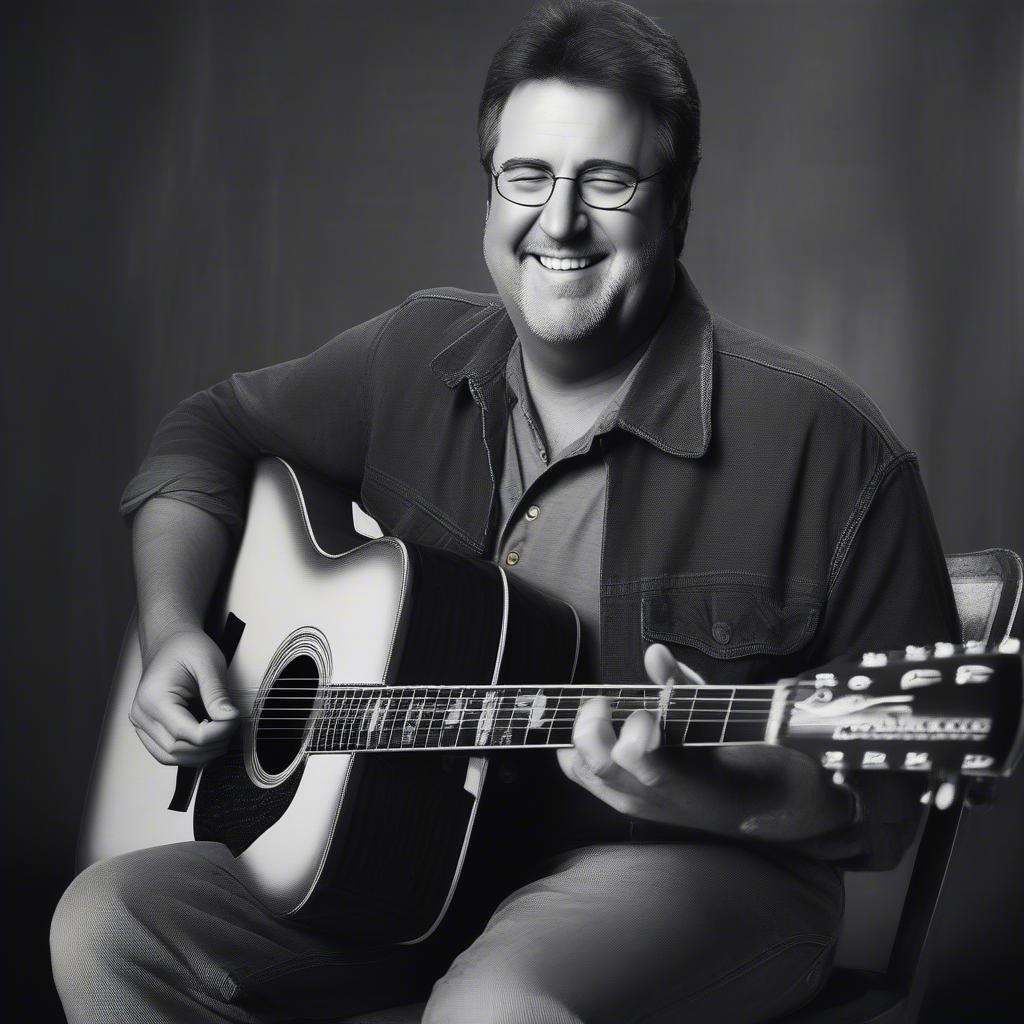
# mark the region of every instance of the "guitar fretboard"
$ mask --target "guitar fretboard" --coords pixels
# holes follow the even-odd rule
[[[571,747],[573,726],[582,702],[599,695],[609,701],[613,721],[620,723],[640,707],[658,715],[662,725],[662,743],[671,746],[763,742],[774,692],[773,686],[675,686],[667,700],[661,687],[649,685],[628,687],[536,686],[428,687],[338,686],[327,689],[312,720],[308,752],[359,752],[413,750],[474,750],[513,747]],[[269,701],[260,718],[259,735],[273,735],[276,722],[281,722]]]

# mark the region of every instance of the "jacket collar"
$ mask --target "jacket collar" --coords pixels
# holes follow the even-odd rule
[[[693,458],[704,455],[710,441],[713,349],[712,318],[681,263],[677,265],[676,283],[668,310],[619,409],[615,425],[674,456]],[[495,304],[470,328],[452,342],[431,361],[432,370],[452,389],[465,380],[474,391],[503,371],[516,336],[514,327],[503,305]]]

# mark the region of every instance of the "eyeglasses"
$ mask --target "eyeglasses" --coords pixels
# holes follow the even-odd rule
[[[574,181],[578,196],[586,206],[603,210],[617,210],[627,205],[633,198],[640,183],[650,180],[663,172],[665,167],[645,177],[637,177],[635,172],[619,168],[597,167],[585,171],[576,177],[556,176],[547,168],[531,164],[521,164],[491,172],[498,194],[512,203],[527,207],[542,207],[550,200],[558,180]]]

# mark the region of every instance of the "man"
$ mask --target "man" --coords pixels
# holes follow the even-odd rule
[[[682,662],[712,683],[765,682],[861,650],[958,637],[950,584],[915,462],[868,399],[837,372],[710,315],[678,262],[699,152],[699,98],[680,47],[638,11],[617,2],[556,2],[532,12],[493,58],[480,106],[479,134],[488,190],[484,251],[498,297],[441,289],[418,293],[302,360],[235,377],[185,402],[164,421],[123,505],[132,515],[145,671],[131,716],[142,742],[163,764],[200,764],[225,749],[237,717],[222,685],[223,659],[200,625],[212,587],[242,520],[253,460],[274,452],[359,490],[365,505],[388,533],[501,562],[508,571],[574,604],[584,627],[580,681],[687,681]],[[615,735],[606,703],[594,699],[579,714],[572,748],[550,758],[495,758],[460,896],[439,934],[417,946],[357,951],[273,917],[239,883],[226,848],[204,842],[141,852],[96,865],[72,883],[53,924],[54,973],[70,1020],[243,1021],[341,1016],[430,994],[424,1019],[433,1022],[757,1021],[782,1015],[809,1000],[825,981],[841,917],[841,865],[892,866],[909,841],[920,782],[874,777],[838,785],[805,757],[771,746],[663,752],[652,716],[636,711]],[[211,720],[199,724],[186,708],[197,692]]]

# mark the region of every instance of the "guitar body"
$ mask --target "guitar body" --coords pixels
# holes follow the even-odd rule
[[[353,527],[351,509],[277,459],[266,459],[257,466],[246,527],[222,603],[214,616],[214,633],[228,657],[227,686],[242,715],[229,752],[198,772],[161,766],[146,753],[127,717],[142,670],[134,624],[126,635],[101,737],[79,848],[80,865],[139,848],[194,839],[220,841],[232,851],[247,882],[273,912],[354,940],[393,943],[420,942],[440,923],[454,890],[470,838],[487,760],[462,753],[325,753],[321,712],[349,686],[391,688],[415,686],[505,684],[525,678],[570,684],[578,655],[579,627],[574,610],[519,584],[496,565],[386,537],[368,540]]]

